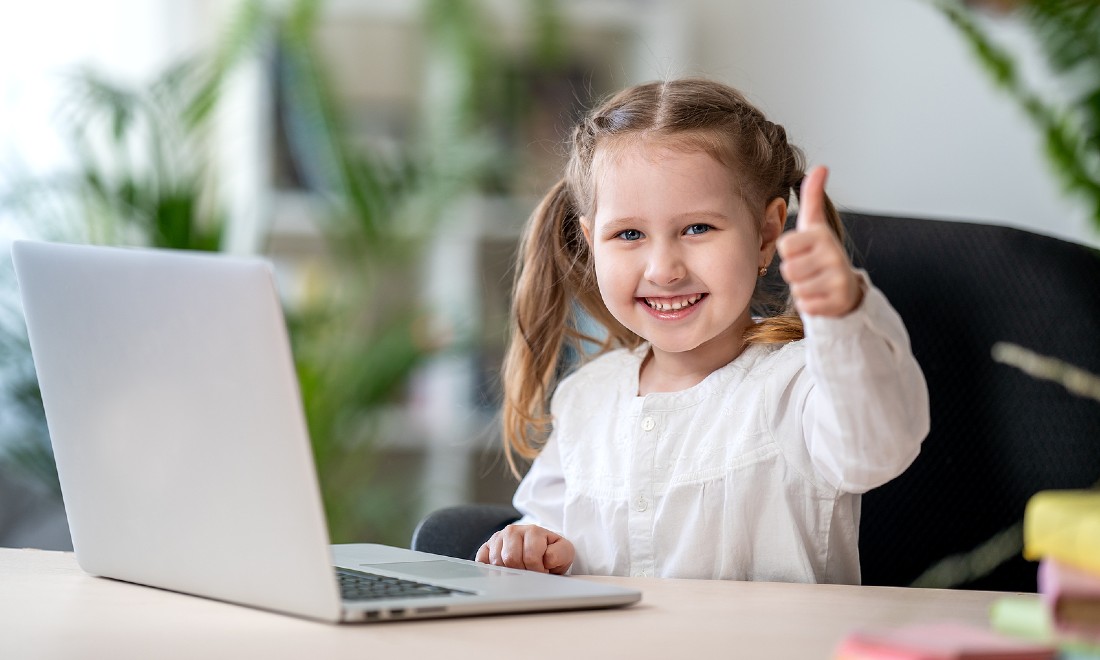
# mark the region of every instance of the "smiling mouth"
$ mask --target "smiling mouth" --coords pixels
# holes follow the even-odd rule
[[[696,304],[707,295],[701,293],[675,298],[652,298],[646,297],[641,299],[647,306],[656,311],[661,312],[676,312],[690,307]]]

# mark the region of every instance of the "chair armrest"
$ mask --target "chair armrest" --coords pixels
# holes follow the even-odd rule
[[[464,559],[474,560],[478,549],[492,534],[522,517],[513,507],[505,505],[472,504],[449,507],[432,512],[419,523],[413,533],[411,544],[413,550]]]

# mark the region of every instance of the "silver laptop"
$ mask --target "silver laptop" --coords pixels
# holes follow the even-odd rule
[[[638,601],[641,593],[584,580],[495,567],[377,544],[330,545],[289,343],[270,265],[263,260],[184,252],[80,246],[19,241],[12,251],[77,562],[90,574],[332,622],[362,622],[493,613],[620,606]]]

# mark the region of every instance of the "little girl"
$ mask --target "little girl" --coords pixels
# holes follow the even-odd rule
[[[801,152],[787,142],[784,128],[769,121],[736,90],[712,81],[689,79],[639,85],[615,95],[574,128],[566,174],[538,206],[525,233],[514,293],[512,340],[504,369],[504,429],[506,454],[515,471],[515,457],[536,458],[513,498],[524,518],[494,535],[477,553],[482,562],[541,572],[859,584],[858,532],[861,494],[896,477],[913,461],[929,428],[928,392],[901,319],[864,273],[854,270],[842,246],[840,217],[824,192],[826,173],[821,167],[804,176]],[[754,318],[765,307],[760,283],[778,251],[791,297],[776,315]],[[568,338],[579,348],[601,346],[600,356],[561,379],[563,347]],[[791,190],[800,190],[797,228],[782,235]],[[577,307],[607,330],[598,338],[583,333]]]

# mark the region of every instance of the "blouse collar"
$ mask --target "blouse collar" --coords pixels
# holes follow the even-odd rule
[[[750,344],[732,361],[712,372],[696,385],[680,391],[654,393],[638,396],[640,370],[642,363],[650,349],[650,344],[646,342],[635,348],[627,350],[623,355],[626,362],[625,376],[623,386],[627,388],[630,396],[644,401],[647,408],[672,410],[694,405],[718,392],[724,391],[735,381],[743,380],[746,374],[763,358],[775,350],[776,345],[760,344]]]

